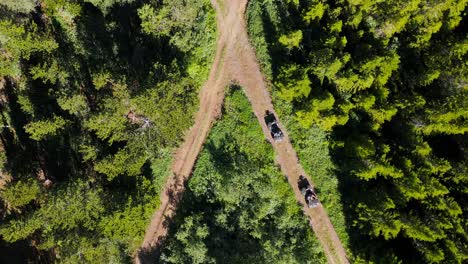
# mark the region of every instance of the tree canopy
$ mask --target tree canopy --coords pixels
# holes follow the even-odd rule
[[[216,33],[213,11],[208,1],[198,0],[192,4],[184,3],[191,20],[182,20],[173,14],[163,18],[174,26],[170,32],[190,32],[192,38],[184,38],[180,35],[161,35],[147,28],[148,18],[144,12],[160,13],[174,6],[170,1],[161,5],[156,1],[103,1],[45,0],[35,1],[24,0],[20,1],[0,1],[0,110],[3,124],[0,133],[1,142],[0,213],[0,255],[5,254],[4,243],[16,245],[18,241],[28,241],[30,253],[22,257],[35,256],[37,259],[23,259],[24,263],[42,258],[59,263],[129,263],[134,252],[140,245],[152,214],[159,204],[159,193],[169,172],[172,150],[179,144],[185,130],[191,126],[193,113],[197,106],[197,92],[208,73],[207,66],[211,61]]]
[[[414,0],[410,1],[331,1],[310,0],[306,1],[251,1],[248,8],[249,30],[265,73],[273,83],[274,100],[281,114],[287,118],[286,123],[304,166],[320,188],[319,193],[342,240],[351,251],[353,263],[462,263],[468,259],[466,228],[466,203],[467,177],[460,174],[466,172],[467,93],[468,57],[466,27],[466,0],[441,1]]]

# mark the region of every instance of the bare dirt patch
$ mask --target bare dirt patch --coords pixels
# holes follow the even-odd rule
[[[263,119],[266,109],[275,114],[268,89],[246,31],[245,12],[247,0],[212,0],[212,4],[217,12],[218,40],[216,56],[210,72],[209,78],[202,88],[200,94],[200,107],[196,115],[195,122],[186,135],[184,142],[175,154],[172,169],[173,174],[168,180],[161,195],[161,205],[155,213],[148,228],[142,245],[135,259],[136,263],[154,262],[155,252],[168,230],[168,226],[181,199],[184,188],[184,184],[190,176],[194,165],[214,121],[219,117],[226,87],[233,81],[237,82],[244,90],[262,127],[265,136],[272,144],[276,154],[276,159],[294,191],[297,201],[303,206],[303,210],[323,248],[329,263],[349,263],[344,249],[323,207],[321,206],[311,209],[306,206],[302,195],[297,185],[300,175],[307,177],[298,160],[297,155],[292,146],[285,128],[279,124],[285,135],[283,142],[274,142]]]

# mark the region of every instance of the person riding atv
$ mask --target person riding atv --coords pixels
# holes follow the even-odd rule
[[[266,123],[271,135],[275,142],[279,142],[283,140],[284,135],[280,128],[279,127],[275,116],[274,115],[274,114],[267,110],[264,117],[265,123]]]
[[[309,208],[313,208],[317,207],[320,203],[316,194],[313,188],[308,181],[302,174],[299,178],[298,186],[301,191],[302,195],[304,195],[305,200]]]

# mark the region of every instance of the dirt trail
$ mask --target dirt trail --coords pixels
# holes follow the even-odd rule
[[[147,230],[141,247],[138,251],[134,261],[137,263],[144,263],[151,262],[151,258],[158,252],[153,252],[159,245],[160,241],[167,233],[169,224],[174,214],[183,192],[185,188],[183,183],[188,180],[198,155],[215,119],[220,115],[221,108],[224,97],[224,89],[228,86],[230,78],[225,69],[225,65],[222,60],[226,46],[226,36],[223,25],[218,18],[217,26],[219,32],[216,54],[210,72],[208,79],[201,89],[199,97],[200,105],[193,125],[184,138],[184,143],[180,146],[175,155],[171,170],[173,174],[168,178],[160,197],[161,203],[158,209],[152,217],[151,222]]]
[[[268,129],[263,119],[266,110],[275,113],[268,90],[253,49],[249,41],[245,21],[245,10],[248,0],[212,0],[212,4],[217,13],[218,39],[216,56],[210,72],[209,79],[204,85],[200,93],[200,107],[196,116],[194,125],[187,134],[183,144],[176,153],[172,170],[174,175],[169,179],[161,196],[161,206],[154,214],[150,225],[147,230],[142,247],[136,257],[135,262],[140,263],[152,262],[150,252],[157,248],[163,237],[167,234],[168,222],[172,217],[179,202],[184,189],[183,183],[188,180],[198,155],[214,121],[219,115],[224,96],[225,89],[231,81],[238,82],[245,92],[262,127],[265,137],[271,141],[276,154],[276,159],[294,191],[296,199],[303,207],[304,214],[308,216],[309,222],[321,244],[329,263],[349,263],[344,249],[323,207],[309,209],[306,205],[297,184],[299,176],[303,175],[310,179],[305,173],[290,142],[287,132],[281,124],[279,124],[285,135],[283,142],[273,142]]]

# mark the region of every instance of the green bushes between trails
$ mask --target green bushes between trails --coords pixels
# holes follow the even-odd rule
[[[270,145],[265,141],[260,127],[247,99],[239,89],[234,89],[226,99],[222,118],[215,125],[200,155],[181,204],[159,261],[163,263],[302,263],[310,262],[317,263],[326,263],[323,252],[306,221],[290,187],[285,178],[274,164],[274,154]]]

